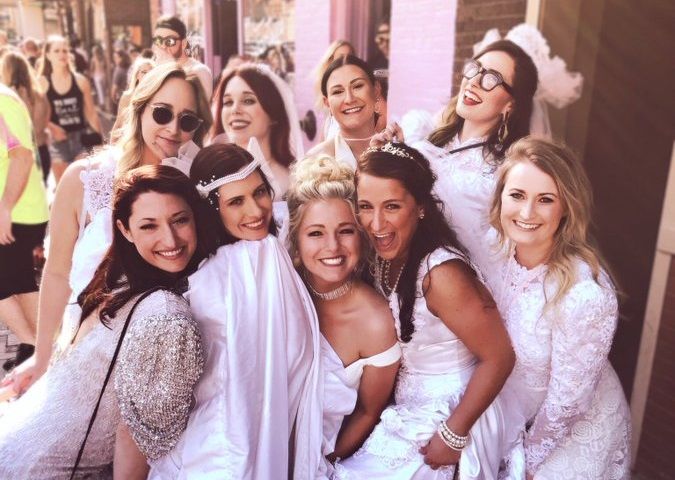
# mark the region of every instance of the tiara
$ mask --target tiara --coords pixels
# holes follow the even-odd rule
[[[379,147],[372,146],[367,149],[364,154],[368,153],[377,152],[383,152],[391,154],[400,157],[409,159],[415,161],[414,157],[401,148],[399,147],[395,147],[391,142],[387,142],[387,143]]]

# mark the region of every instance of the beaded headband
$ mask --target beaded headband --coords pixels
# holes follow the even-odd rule
[[[273,190],[276,188],[276,183],[272,172],[255,137],[251,137],[246,150],[253,156],[254,161],[242,167],[238,171],[226,176],[214,179],[209,183],[201,181],[196,185],[196,189],[202,198],[208,198],[209,194],[213,191],[224,185],[245,179],[255,171],[260,168],[270,184]]]

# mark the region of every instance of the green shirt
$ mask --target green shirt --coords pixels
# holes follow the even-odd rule
[[[30,170],[28,181],[25,188],[11,212],[13,223],[30,225],[43,223],[48,220],[48,209],[45,190],[42,178],[41,169],[37,152],[30,115],[25,105],[15,92],[4,85],[0,85],[0,199],[4,192],[8,174],[10,158],[8,153],[15,148],[23,147],[31,151],[35,160]]]

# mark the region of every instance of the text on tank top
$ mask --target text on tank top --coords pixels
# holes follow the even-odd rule
[[[58,125],[68,132],[78,131],[84,129],[84,111],[83,94],[77,83],[75,76],[71,72],[71,87],[66,93],[60,94],[54,89],[52,79],[49,77],[49,88],[47,92],[47,96],[50,102],[52,109],[52,113],[50,119],[51,122]]]

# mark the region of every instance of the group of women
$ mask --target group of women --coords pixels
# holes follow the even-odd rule
[[[115,144],[68,168],[57,190],[50,218],[52,239],[41,290],[36,354],[3,381],[23,396],[5,406],[0,425],[0,478],[180,478],[495,479],[629,479],[630,428],[625,398],[607,357],[617,320],[616,286],[589,235],[591,188],[580,163],[566,147],[527,135],[538,72],[528,54],[508,39],[490,45],[465,64],[459,94],[450,101],[436,129],[410,146],[396,124],[377,133],[379,88],[369,67],[354,55],[338,56],[323,72],[320,84],[325,103],[339,127],[339,133],[304,156],[290,91],[269,68],[245,64],[222,78],[213,96],[213,116],[197,77],[170,63],[153,67],[137,84]],[[181,146],[191,141],[200,146],[211,142],[190,160]],[[184,166],[184,174],[162,163]]]

